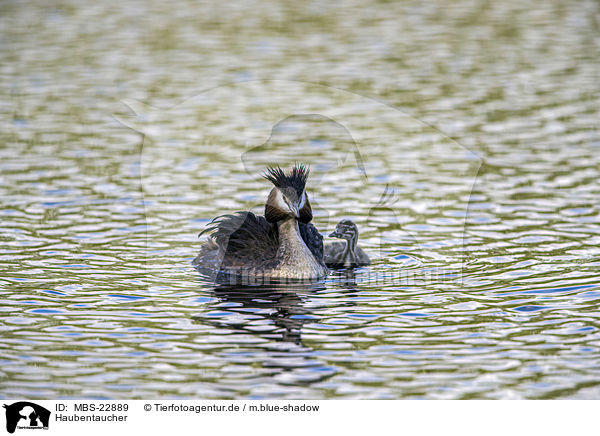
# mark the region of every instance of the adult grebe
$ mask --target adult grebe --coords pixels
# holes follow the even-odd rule
[[[192,263],[200,270],[251,278],[253,281],[260,278],[289,279],[316,279],[325,277],[329,271],[323,261],[323,238],[312,223],[312,210],[305,187],[309,172],[305,165],[296,164],[288,175],[280,167],[268,168],[264,177],[273,183],[274,187],[270,192],[265,207],[265,217],[258,216],[250,212],[238,212],[215,218],[202,233],[213,232]]]
[[[327,266],[331,268],[349,268],[369,265],[370,261],[369,257],[361,248],[357,246],[358,236],[358,229],[356,225],[353,221],[345,219],[338,223],[335,230],[329,236],[347,240],[345,241],[338,241],[326,244],[324,248],[324,261]]]

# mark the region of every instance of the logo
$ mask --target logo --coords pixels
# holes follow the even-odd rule
[[[50,411],[43,407],[31,402],[22,401],[7,405],[2,406],[6,409],[6,428],[9,433],[14,433],[16,429],[48,429],[50,415]]]

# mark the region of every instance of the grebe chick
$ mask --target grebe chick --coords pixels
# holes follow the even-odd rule
[[[358,228],[353,221],[346,219],[338,223],[335,230],[328,236],[343,239],[346,241],[337,241],[324,245],[324,260],[326,265],[331,268],[350,268],[364,266],[370,264],[369,256],[357,245],[358,237]]]
[[[323,261],[323,246],[322,237],[311,222],[312,210],[305,187],[309,172],[308,168],[301,164],[296,164],[288,175],[280,167],[268,168],[264,177],[274,185],[268,197],[265,207],[265,216],[258,216],[250,212],[239,212],[215,218],[202,233],[212,232],[207,242],[202,247],[192,264],[200,270],[255,279],[262,278],[287,279],[317,279],[325,277],[329,271]]]

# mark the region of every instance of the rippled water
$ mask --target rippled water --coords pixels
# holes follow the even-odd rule
[[[261,9],[241,2],[215,4],[143,2],[98,3],[61,1],[48,5],[5,1],[0,19],[0,113],[1,317],[0,396],[7,398],[451,398],[600,398],[600,263],[599,13],[596,2],[547,2],[534,6],[510,0],[499,2],[372,3],[370,7],[264,2]],[[213,216],[241,209],[260,210],[269,188],[259,174],[267,163],[289,164],[297,159],[311,164],[310,193],[317,227],[326,235],[340,218],[354,218],[361,230],[360,245],[374,258],[372,267],[333,273],[327,280],[307,286],[265,287],[213,286],[189,265],[199,246],[196,235]]]

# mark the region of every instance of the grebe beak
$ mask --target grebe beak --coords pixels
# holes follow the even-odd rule
[[[291,209],[296,219],[298,219],[300,218],[299,207],[297,204],[293,204],[291,207]]]
[[[329,237],[341,238],[342,236],[342,234],[336,230],[334,231],[333,232],[329,234]]]

